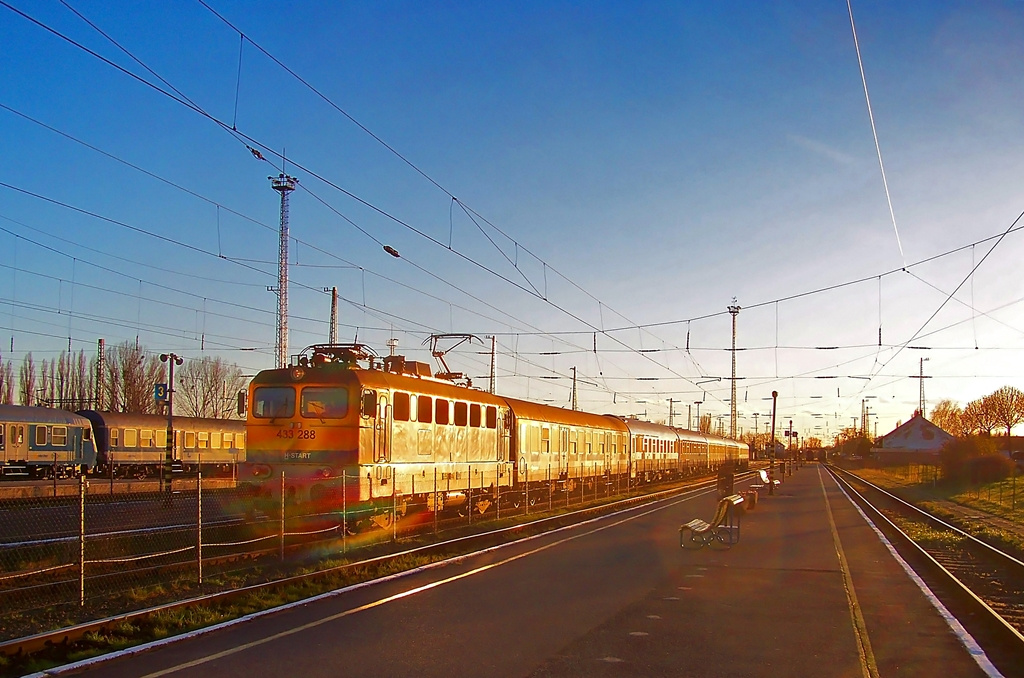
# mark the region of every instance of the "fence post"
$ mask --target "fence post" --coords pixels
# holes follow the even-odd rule
[[[79,485],[79,601],[80,607],[84,607],[85,601],[85,505],[87,481],[84,475],[81,475]]]
[[[53,458],[53,465],[52,469],[53,473],[53,498],[57,498],[57,474],[58,462],[57,453],[58,452],[54,451]]]
[[[529,471],[530,467],[529,460],[527,457],[527,461],[525,469],[525,514],[529,516],[529,508],[530,504],[529,495]]]
[[[392,495],[393,499],[392,514],[392,540],[394,543],[397,539],[397,523],[398,519],[397,512],[397,473],[393,471],[392,478]]]
[[[437,469],[435,464],[434,470],[433,489],[433,512],[434,534],[438,534],[438,524],[439,502],[437,487]]]
[[[280,503],[279,545],[279,552],[280,560],[284,563],[285,557],[285,509],[286,505],[285,494],[285,472],[281,470],[280,479],[280,492],[281,496]]]
[[[495,493],[496,519],[500,519],[500,497],[501,491],[499,479],[500,473],[500,462],[496,462],[496,473],[494,481]]]
[[[549,462],[547,469],[547,487],[549,500],[548,503],[548,507],[549,513],[552,509],[552,500],[553,494],[551,484],[551,467]]]
[[[342,502],[343,506],[342,523],[343,533],[342,531],[343,550],[343,554],[347,553],[347,471],[343,469],[342,476]]]
[[[472,503],[472,466],[468,465],[468,485],[466,501],[467,501],[467,511],[468,523],[472,525],[472,512],[473,508]]]
[[[202,538],[202,474],[200,469],[197,473],[197,569],[198,577],[197,582],[200,587],[203,583],[202,560],[202,547],[203,543]]]

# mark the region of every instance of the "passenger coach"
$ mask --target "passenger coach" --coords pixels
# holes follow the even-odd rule
[[[67,411],[48,408],[11,405],[0,405],[0,475],[7,477],[62,477],[84,473],[97,464],[97,451],[93,437],[93,430],[88,419]]]

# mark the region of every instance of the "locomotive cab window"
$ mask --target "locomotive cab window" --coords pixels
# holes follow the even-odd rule
[[[470,404],[470,421],[469,425],[472,427],[477,428],[481,427],[481,406],[478,404]]]
[[[486,427],[492,429],[497,429],[497,411],[496,407],[492,406],[488,406],[486,409]]]
[[[468,421],[468,407],[467,403],[461,402],[455,402],[454,409],[454,422],[456,426],[466,426]]]
[[[63,447],[67,445],[67,426],[53,426],[51,430],[51,445]]]
[[[290,387],[260,387],[255,390],[253,396],[252,413],[255,418],[266,418],[289,417],[294,416],[295,404],[295,390]]]
[[[334,387],[307,387],[302,390],[301,397],[301,413],[303,417],[322,419],[342,419],[348,414],[349,404],[349,393],[347,389]]]
[[[35,429],[35,446],[42,446],[46,445],[47,439],[47,426],[37,425]]]
[[[363,417],[371,418],[375,418],[377,413],[377,394],[375,390],[364,390],[362,396],[361,413]]]
[[[91,427],[86,426],[83,430],[83,441],[88,442],[92,440],[92,431]],[[0,429],[0,446],[2,446],[2,429]]]
[[[397,421],[409,421],[410,417],[410,394],[396,391],[393,396],[393,418]]]
[[[432,401],[431,397],[421,395],[417,397],[417,421],[421,423],[431,423],[432,419]]]
[[[438,397],[435,401],[435,424],[450,424],[450,410],[449,401]]]

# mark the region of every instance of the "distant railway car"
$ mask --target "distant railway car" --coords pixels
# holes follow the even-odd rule
[[[96,434],[99,475],[141,478],[158,476],[166,459],[167,435],[167,418],[161,415],[117,413],[83,410],[78,413],[91,422]],[[240,420],[231,420],[179,417],[172,417],[173,462],[175,471],[195,472],[201,465],[205,472],[228,471],[245,457],[245,423]]]
[[[67,411],[49,408],[8,405],[0,405],[0,474],[4,477],[34,478],[75,476],[92,468],[97,464],[97,450],[90,421],[86,418]]]
[[[578,482],[594,483],[598,477],[610,477],[628,474],[630,467],[628,429],[623,422],[615,418],[507,398],[504,399],[513,415],[511,430],[513,434],[512,458],[516,468],[514,484],[523,496],[529,496],[532,501],[541,499],[547,493],[560,491],[574,492]]]

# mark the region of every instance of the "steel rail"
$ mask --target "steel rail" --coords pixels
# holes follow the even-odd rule
[[[208,604],[224,602],[271,588],[300,583],[349,569],[382,564],[408,556],[448,548],[454,545],[470,545],[470,549],[461,556],[472,555],[472,543],[551,524],[581,518],[594,513],[606,511],[610,514],[631,509],[639,505],[651,504],[680,495],[715,488],[717,478],[713,477],[693,484],[616,500],[484,532],[461,536],[322,570],[278,579],[232,590],[223,591],[115,615],[65,628],[0,642],[0,655],[13,656],[29,655],[49,647],[67,645],[80,639],[86,635],[122,622],[129,622],[160,613]],[[743,472],[735,474],[739,480],[748,477],[752,473]]]
[[[1014,564],[1024,570],[1024,562],[1010,554],[1004,552],[952,524],[946,522],[938,517],[870,482],[847,470],[827,464],[826,468],[856,478],[858,482],[863,483],[902,507],[917,513],[921,517],[943,528],[951,531],[969,540],[975,545],[998,557]]]
[[[995,633],[1000,641],[1010,646],[1016,646],[1018,652],[1024,652],[1024,635],[995,610],[971,588],[941,563],[883,513],[880,509],[853,486],[847,477],[851,477],[903,506],[913,509],[927,520],[933,520],[958,534],[970,538],[971,543],[985,546],[992,555],[997,554],[1014,566],[1024,566],[1018,559],[1002,552],[893,495],[854,474],[828,464],[826,468],[833,478],[885,525],[888,537],[896,536],[898,542],[950,586],[950,593],[956,595],[959,601],[966,604],[972,615],[978,615],[975,620],[960,620],[965,626],[987,621],[986,627]]]

